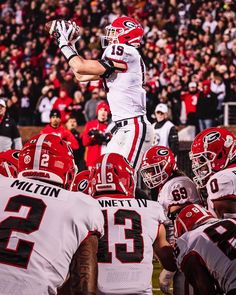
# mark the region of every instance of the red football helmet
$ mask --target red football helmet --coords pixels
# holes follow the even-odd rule
[[[125,17],[120,17],[113,21],[112,24],[106,27],[106,35],[102,37],[102,47],[104,48],[110,44],[127,44],[131,45],[135,47],[139,47],[143,36],[144,35],[144,31],[140,23],[135,20],[135,19],[129,17],[123,16]]]
[[[218,171],[223,169],[235,158],[236,154],[236,149],[235,138],[233,134],[225,128],[219,127],[215,127],[213,128],[209,128],[199,133],[195,138],[192,144],[190,154],[190,159],[192,162],[192,167],[194,175],[195,175],[194,180],[200,189],[205,186],[210,176]]]
[[[9,151],[1,152],[0,155],[0,174],[7,177],[11,177],[16,178],[18,174],[18,168],[19,150],[7,150]]]
[[[86,194],[88,194],[89,188],[89,183],[88,179],[89,179],[90,172],[89,170],[85,170],[80,172],[79,172],[75,177],[73,182],[71,190],[74,191],[79,192],[77,191],[82,192]]]
[[[19,175],[24,177],[37,179],[46,181],[62,185],[65,189],[69,189],[74,178],[76,171],[76,167],[71,149],[67,143],[58,136],[53,134],[42,134],[33,137],[27,142],[25,144],[20,152],[19,157]]]
[[[195,204],[190,204],[183,208],[178,215],[174,223],[175,237],[177,238],[184,234],[186,232],[193,230],[199,226],[209,221],[210,220],[215,220],[215,217],[207,210],[203,207],[199,205]]]
[[[173,171],[177,169],[177,166],[173,152],[169,148],[162,146],[154,146],[147,150],[144,154],[140,170],[141,175],[143,180],[147,187],[151,189],[157,187],[164,184],[168,179],[172,175]]]
[[[135,187],[134,182],[134,170],[123,156],[113,153],[102,155],[95,167],[93,167],[91,171],[89,180],[90,184],[90,194],[93,196],[97,196],[103,194],[110,193],[108,194],[114,193],[118,193],[123,194],[127,197],[134,197],[134,191]]]

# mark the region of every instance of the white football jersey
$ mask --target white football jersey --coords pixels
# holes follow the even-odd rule
[[[146,71],[144,63],[137,49],[131,46],[124,44],[110,44],[105,50],[102,56],[102,59],[107,59],[112,60],[126,64],[127,68],[126,72],[118,73],[114,73],[107,79],[105,79],[105,87],[107,91],[107,97],[108,101],[111,111],[113,121],[116,121],[139,116],[146,114],[146,90],[142,87],[144,83],[145,71]]]
[[[88,235],[91,232],[97,231],[102,234],[104,223],[103,216],[97,201],[79,192],[70,192],[56,186],[46,183],[34,180],[23,178],[16,179],[1,177],[0,188],[1,201],[0,208],[0,294],[9,295],[30,295],[57,294],[57,288],[61,286],[67,276],[71,259],[81,243]]]
[[[231,167],[233,168],[227,168],[212,175],[208,181],[206,186],[208,195],[207,201],[208,209],[213,215],[216,215],[214,209],[214,205],[213,201],[219,199],[224,199],[224,197],[230,196],[230,197],[235,199],[236,201],[236,167]],[[236,214],[235,212],[235,216],[236,218]]]
[[[115,199],[114,195],[113,198],[99,198],[98,201],[104,214],[105,222],[105,233],[103,237],[99,242],[98,261],[98,294],[152,294],[146,290],[150,290],[153,267],[152,263],[153,255],[153,244],[158,234],[159,225],[166,219],[162,207],[156,202],[143,199]]]
[[[229,292],[232,289],[236,289],[236,275],[235,277],[236,269],[236,221],[232,219],[225,219],[220,221],[216,219],[216,221],[201,226],[191,231],[187,232],[177,239],[176,243],[177,247],[175,253],[178,253],[177,258],[177,264],[179,269],[183,269],[185,260],[191,253],[198,256],[204,263],[213,277],[218,281],[220,286],[225,293]],[[194,273],[194,266],[193,271]]]
[[[177,176],[167,181],[164,185],[159,193],[158,198],[159,203],[162,205],[166,213],[168,212],[169,206],[183,204],[187,202],[194,203],[198,203],[200,202],[200,198],[198,192],[194,183],[189,177],[185,176]]]

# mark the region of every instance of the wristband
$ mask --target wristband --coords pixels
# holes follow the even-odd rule
[[[76,52],[69,46],[68,45],[64,45],[63,47],[62,45],[61,51],[65,57],[68,62],[69,62],[69,60],[75,56],[77,56]]]

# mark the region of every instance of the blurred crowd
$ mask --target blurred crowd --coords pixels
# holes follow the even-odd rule
[[[60,18],[74,20],[81,29],[81,38],[79,42],[79,51],[86,59],[96,59],[100,57],[102,52],[100,38],[104,33],[104,28],[116,18],[123,15],[128,15],[136,19],[143,25],[145,32],[141,49],[141,53],[147,68],[146,82],[145,87],[147,91],[147,107],[148,117],[151,122],[155,121],[153,114],[158,103],[168,104],[170,118],[175,125],[195,125],[197,130],[219,123],[223,113],[223,103],[227,101],[236,101],[236,3],[232,0],[219,0],[215,1],[197,0],[150,0],[146,1],[130,0],[119,0],[115,1],[101,0],[49,0],[27,1],[0,0],[0,97],[6,101],[10,115],[20,126],[37,125],[46,125],[50,120],[49,116],[52,109],[58,109],[61,113],[61,119],[63,124],[72,116],[76,119],[78,126],[83,125],[87,122],[96,118],[96,105],[107,98],[101,82],[80,83],[76,81],[67,63],[54,42],[43,28],[47,21]]]

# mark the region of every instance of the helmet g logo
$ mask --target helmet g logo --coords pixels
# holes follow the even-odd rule
[[[87,179],[85,179],[81,181],[80,182],[78,185],[78,191],[82,192],[86,190],[88,186],[88,184],[89,184]]]
[[[161,149],[157,151],[157,155],[161,156],[165,156],[169,153],[168,150],[162,149]]]
[[[220,137],[220,133],[216,131],[214,131],[209,133],[203,138],[203,142],[206,144],[207,144],[211,143],[215,141]]]
[[[130,28],[135,28],[137,25],[134,23],[130,21],[126,21],[124,22],[124,26],[127,26],[125,27],[132,29]]]

